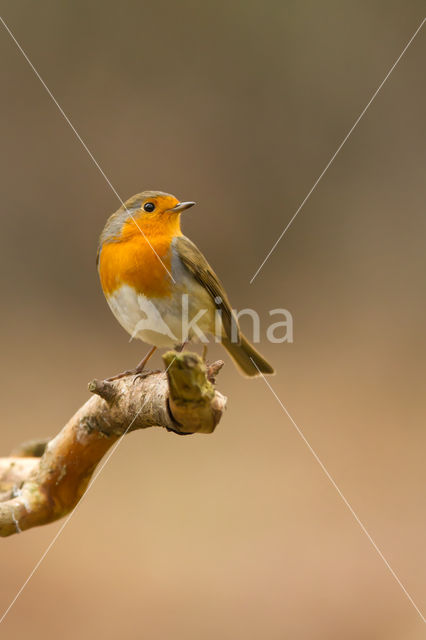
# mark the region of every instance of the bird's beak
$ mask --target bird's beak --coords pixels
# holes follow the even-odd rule
[[[197,203],[192,201],[188,201],[186,202],[181,202],[171,209],[168,211],[175,212],[181,212],[187,209],[188,209],[196,204]]]

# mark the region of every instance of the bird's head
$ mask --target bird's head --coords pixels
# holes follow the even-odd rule
[[[174,236],[180,234],[180,213],[196,204],[192,201],[180,201],[173,195],[159,191],[144,191],[128,199],[108,220],[102,233],[100,241],[101,246],[104,242],[112,242],[130,238],[136,233],[143,233],[149,235],[157,234]]]

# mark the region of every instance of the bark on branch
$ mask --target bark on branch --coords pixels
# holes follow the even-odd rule
[[[107,451],[120,437],[129,432],[154,426],[160,426],[181,435],[213,432],[225,409],[226,398],[214,388],[214,378],[224,363],[219,361],[207,367],[197,354],[169,352],[163,356],[167,371],[155,373],[136,379],[132,376],[110,382],[94,380],[89,384],[89,390],[94,394],[76,413],[55,437],[48,441],[28,443],[13,451],[10,457],[0,458],[0,536],[8,536],[36,526],[49,523],[64,516],[74,508],[85,491],[95,468]]]

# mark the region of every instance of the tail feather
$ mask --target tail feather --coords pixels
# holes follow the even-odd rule
[[[232,358],[244,375],[251,377],[260,375],[261,374],[274,374],[275,372],[273,368],[255,349],[241,333],[240,336],[240,343],[235,343],[228,339],[225,335],[222,339],[222,343]]]

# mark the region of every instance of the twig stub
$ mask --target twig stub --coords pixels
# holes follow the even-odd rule
[[[117,395],[117,391],[115,387],[110,381],[104,380],[93,379],[88,385],[88,390],[93,393],[99,396],[108,402],[113,402]]]

